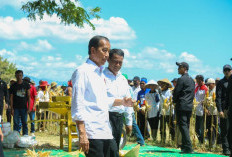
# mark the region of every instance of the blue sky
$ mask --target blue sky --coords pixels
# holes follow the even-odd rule
[[[0,55],[12,62],[16,64],[18,68],[24,70],[25,74],[39,78],[43,78],[62,81],[70,79],[72,73],[76,67],[84,62],[88,56],[87,51],[88,42],[91,37],[98,34],[106,36],[111,40],[111,48],[120,48],[124,50],[125,56],[122,72],[127,73],[130,79],[136,75],[150,79],[158,80],[164,78],[171,79],[178,76],[175,61],[187,61],[190,65],[190,74],[194,77],[198,74],[202,74],[206,77],[223,77],[222,70],[223,65],[232,63],[229,59],[232,57],[232,1],[228,0],[152,0],[143,1],[127,0],[89,0],[81,1],[80,5],[86,8],[98,6],[102,8],[100,20],[92,19],[96,27],[95,32],[88,26],[82,29],[72,26],[63,26],[57,17],[45,17],[43,21],[28,21],[25,14],[20,10],[21,2],[25,2],[28,0],[0,0]]]

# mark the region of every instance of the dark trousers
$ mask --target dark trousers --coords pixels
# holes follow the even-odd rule
[[[208,130],[207,135],[209,140],[209,144],[211,147],[214,143],[215,145],[216,135],[216,124],[217,126],[216,121],[216,117],[217,119],[216,115],[210,115],[206,117],[206,129]],[[213,120],[213,127],[212,124],[212,118]]]
[[[123,125],[123,114],[120,114],[116,112],[109,112],[109,118],[112,129],[112,133],[117,145],[118,150],[119,152],[119,148],[122,131]]]
[[[0,157],[4,157],[3,148],[3,146],[1,140],[0,141]]]
[[[145,140],[146,138],[150,137],[147,126],[145,131],[145,114],[144,114],[140,111],[138,111],[138,125],[142,135]]]
[[[88,154],[84,154],[87,156],[85,157],[119,157],[119,153],[117,149],[117,146],[115,140],[111,139],[89,139],[89,150]]]
[[[6,110],[7,122],[11,123],[11,109],[9,108]]]
[[[202,143],[203,143],[203,139],[204,129],[204,116],[196,116],[195,129],[195,131],[198,137],[199,142]]]
[[[184,151],[192,151],[192,146],[190,138],[189,130],[190,120],[192,112],[193,111],[178,111],[177,109],[176,113],[177,119],[177,123],[182,136],[182,143],[181,150]]]
[[[174,116],[172,115],[171,117],[168,115],[165,116],[161,115],[160,120],[160,129],[161,139],[165,141],[166,137],[166,125],[169,125],[169,120],[170,122],[170,128],[169,128],[172,139],[173,141],[175,138],[175,131],[174,120]],[[163,131],[164,129],[164,133]]]
[[[220,134],[222,145],[223,151],[227,151],[229,149],[228,136],[229,122],[230,121],[226,118],[220,118],[220,122],[221,136]]]
[[[14,130],[19,132],[19,134],[21,129],[20,122],[22,122],[23,131],[23,135],[28,135],[28,131],[27,120],[27,109],[16,109],[15,107],[14,112],[14,117],[13,115],[14,124]]]
[[[230,109],[229,114],[229,118],[228,116],[229,121],[229,125],[228,136],[228,140],[230,151],[231,153],[232,151],[232,112]],[[232,157],[232,152],[230,156],[231,157]]]

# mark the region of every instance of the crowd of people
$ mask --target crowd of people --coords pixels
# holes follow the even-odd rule
[[[120,72],[123,65],[124,53],[122,49],[112,49],[108,38],[101,36],[95,36],[89,41],[88,50],[89,57],[86,62],[77,68],[74,72],[71,79],[68,84],[57,88],[57,82],[52,82],[50,86],[46,81],[40,81],[39,86],[35,87],[35,83],[28,77],[23,77],[23,71],[18,69],[15,73],[16,80],[10,80],[10,88],[7,88],[7,84],[1,80],[0,96],[1,100],[0,109],[0,116],[3,112],[3,101],[5,97],[5,106],[7,117],[7,121],[11,122],[11,115],[13,116],[14,126],[14,130],[20,132],[22,127],[22,135],[28,135],[27,118],[27,113],[29,114],[30,120],[34,120],[35,116],[44,116],[35,110],[38,102],[50,102],[52,96],[67,95],[72,97],[71,115],[77,126],[79,134],[79,141],[81,150],[84,151],[87,157],[105,156],[114,157],[119,156],[120,142],[123,126],[125,124],[128,135],[134,135],[137,139],[137,143],[143,146],[145,143],[145,139],[157,140],[157,135],[159,130],[162,144],[166,142],[167,134],[169,134],[170,140],[174,141],[181,136],[182,141],[178,143],[182,153],[194,153],[189,130],[191,117],[195,118],[195,132],[199,142],[203,144],[207,140],[211,148],[218,144],[222,144],[223,152],[224,155],[230,155],[231,145],[232,143],[230,134],[232,131],[231,119],[232,109],[232,68],[228,64],[223,66],[224,79],[215,79],[211,78],[205,79],[203,75],[197,75],[194,80],[188,73],[190,66],[185,62],[176,62],[180,78],[174,78],[171,82],[166,78],[157,81],[153,80],[148,80],[144,77],[135,76],[132,80],[129,80],[127,75]],[[34,136],[35,128],[34,123],[31,123],[31,135]],[[108,67],[103,67],[106,61],[108,62]],[[168,127],[169,133],[166,132]]]

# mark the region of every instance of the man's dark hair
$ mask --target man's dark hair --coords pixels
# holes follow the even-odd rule
[[[204,80],[204,76],[202,75],[198,75],[194,78],[197,80],[205,81]]]
[[[21,70],[17,70],[15,73],[15,75],[21,73],[23,74],[23,71]]]
[[[123,57],[124,59],[124,54],[123,50],[119,49],[111,49],[109,55],[109,59],[112,59],[113,55],[116,54]]]
[[[99,42],[102,40],[110,41],[109,40],[108,38],[103,36],[98,35],[93,37],[92,37],[89,42],[88,49],[88,53],[90,56],[91,52],[91,47],[93,47],[97,49],[99,46]]]

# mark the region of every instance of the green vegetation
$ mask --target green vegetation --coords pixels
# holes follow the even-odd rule
[[[27,2],[27,3],[23,5],[21,9],[26,13],[28,14],[27,17],[31,20],[36,20],[37,15],[40,19],[43,19],[45,13],[46,14],[50,16],[54,14],[56,14],[58,18],[60,18],[62,23],[67,24],[73,24],[81,28],[84,27],[84,23],[87,23],[93,30],[95,29],[94,25],[89,21],[91,17],[99,19],[101,17],[97,14],[101,11],[101,8],[97,7],[96,7],[92,9],[86,10],[82,7],[78,5],[79,0],[75,0],[75,3],[70,0],[58,0],[60,1],[54,0],[35,0],[37,1]]]
[[[9,82],[11,78],[14,78],[15,72],[17,69],[15,64],[11,63],[6,59],[4,59],[4,58],[0,56],[0,72],[1,76],[0,74],[1,79],[5,81],[7,83]]]

